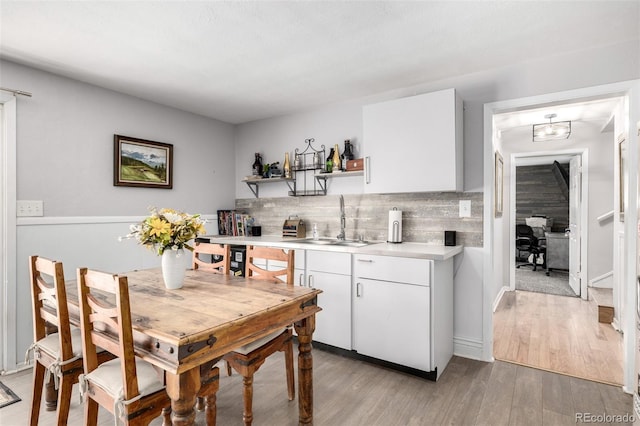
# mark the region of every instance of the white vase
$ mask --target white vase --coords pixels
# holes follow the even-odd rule
[[[172,250],[168,249],[163,252],[162,259],[162,273],[166,289],[177,289],[182,287],[186,271],[186,267],[184,262],[182,249],[176,250]]]

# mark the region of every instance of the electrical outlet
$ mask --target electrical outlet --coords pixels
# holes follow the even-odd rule
[[[19,217],[36,217],[43,216],[43,200],[18,200],[16,207],[16,215]]]
[[[463,218],[464,217],[471,217],[471,200],[460,200],[459,203],[459,217]]]

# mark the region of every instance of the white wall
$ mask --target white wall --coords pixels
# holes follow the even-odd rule
[[[18,199],[44,200],[45,216],[145,215],[148,206],[169,206],[204,213],[214,213],[217,208],[232,207],[234,198],[233,178],[235,165],[228,160],[234,157],[233,135],[234,129],[232,125],[146,101],[119,93],[2,60],[0,75],[2,86],[33,92],[33,98],[18,97],[18,132],[17,163]],[[174,181],[173,190],[119,187],[113,186],[113,134],[117,134],[174,144]],[[197,192],[206,196],[194,196]]]
[[[640,78],[640,56],[637,49],[637,39],[616,45],[595,47],[554,58],[552,65],[548,60],[538,60],[447,79],[392,91],[335,105],[330,105],[285,116],[239,125],[236,135],[237,154],[236,159],[236,196],[241,199],[253,196],[239,179],[250,173],[254,152],[262,152],[267,162],[282,160],[285,151],[303,147],[304,139],[311,137],[328,147],[347,138],[355,140],[357,156],[366,155],[366,141],[362,141],[362,120],[361,107],[366,104],[454,87],[464,101],[464,191],[483,191],[483,107],[485,103],[531,96]],[[482,302],[474,290],[482,279],[483,271],[475,269],[478,275],[464,274],[464,279],[455,279],[456,290],[455,309],[458,310],[472,302],[481,306]],[[455,337],[483,341],[482,330],[473,324],[482,324],[482,313],[470,313],[470,315],[456,323]],[[362,191],[362,182],[344,182],[334,179],[332,193],[358,193]],[[288,188],[272,184],[262,186],[260,190],[265,197],[284,196]],[[491,285],[495,297],[504,283],[504,277],[496,277]],[[464,264],[470,260],[462,260],[465,270],[474,270],[473,266]],[[401,143],[389,149],[403,149]],[[479,334],[471,336],[465,334],[470,330]],[[401,163],[391,167],[397,167],[401,176]],[[272,148],[267,142],[275,143]],[[476,357],[484,357],[479,352]]]
[[[169,207],[214,217],[217,209],[234,207],[234,165],[233,125],[221,122],[5,61],[0,61],[0,86],[33,92],[33,98],[18,97],[17,112],[17,199],[44,200],[44,218],[19,219],[17,230],[17,282],[8,284],[16,286],[16,319],[16,325],[15,344],[9,344],[13,359],[20,363],[32,339],[30,293],[28,282],[28,256],[33,253],[63,261],[67,278],[75,277],[75,268],[83,266],[117,272],[159,264],[157,258],[131,241],[117,243],[117,237],[127,234],[129,223],[146,215],[149,206]],[[113,187],[113,134],[118,134],[174,144],[174,183],[173,190],[120,187]],[[213,221],[207,226],[209,232],[217,232],[217,223]]]

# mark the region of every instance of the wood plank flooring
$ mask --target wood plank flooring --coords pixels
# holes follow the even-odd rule
[[[383,426],[410,425],[575,425],[576,413],[588,412],[596,414],[619,415],[632,414],[632,398],[617,387],[557,374],[499,361],[488,363],[458,357],[454,357],[438,382],[431,382],[423,379],[319,350],[314,350],[314,424],[322,426],[365,425]],[[269,425],[280,426],[297,425],[297,401],[287,401],[283,357],[275,356],[269,359],[256,375],[254,385],[254,426]],[[21,397],[23,401],[0,409],[0,425],[15,426],[27,424],[31,393],[31,371],[0,377],[0,379]],[[242,425],[242,379],[235,373],[231,378],[222,373],[220,390],[218,394],[218,425]],[[82,410],[75,385],[68,425],[82,425]],[[99,425],[111,426],[115,422],[109,413],[100,409]],[[40,425],[54,424],[54,413],[42,410]],[[203,424],[203,414],[198,412],[198,424]],[[162,420],[158,419],[151,424],[160,425]]]
[[[579,298],[575,298],[523,291],[505,293],[494,315],[494,355],[496,359],[512,362],[591,380],[617,385],[621,385],[623,380],[623,346],[622,335],[613,329],[611,325],[598,322],[597,305],[592,301],[584,301]]]

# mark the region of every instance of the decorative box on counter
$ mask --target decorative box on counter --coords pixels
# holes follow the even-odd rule
[[[282,237],[287,237],[306,238],[306,227],[303,220],[296,218],[290,218],[284,221]]]
[[[348,160],[346,166],[346,171],[360,171],[364,169],[364,159],[362,158],[358,158],[360,159]]]

